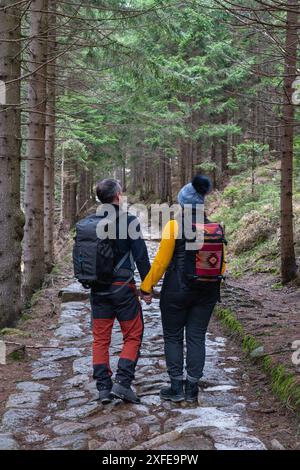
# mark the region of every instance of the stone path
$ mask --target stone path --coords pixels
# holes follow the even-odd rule
[[[8,399],[0,428],[0,449],[161,449],[165,450],[242,449],[265,449],[264,444],[257,438],[248,417],[244,397],[239,394],[239,385],[234,377],[236,369],[226,368],[220,355],[226,346],[225,338],[207,336],[207,364],[197,407],[186,404],[174,404],[159,401],[159,389],[167,380],[163,351],[163,339],[160,322],[159,301],[155,298],[151,306],[143,306],[145,322],[145,332],[141,357],[138,364],[135,385],[142,400],[141,405],[130,405],[118,400],[104,407],[96,401],[97,393],[91,375],[91,349],[90,310],[86,293],[76,283],[63,290],[60,320],[48,349],[42,350],[39,359],[32,364],[32,381],[17,383],[15,392]],[[119,326],[115,324],[111,349],[112,357],[112,368],[115,369],[122,342]],[[150,244],[151,253],[156,245]]]

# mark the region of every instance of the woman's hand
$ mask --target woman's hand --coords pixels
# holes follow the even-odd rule
[[[152,303],[152,301],[153,293],[151,292],[152,293],[148,293],[141,291],[140,292],[140,296],[143,301],[147,304],[148,304],[148,305]]]

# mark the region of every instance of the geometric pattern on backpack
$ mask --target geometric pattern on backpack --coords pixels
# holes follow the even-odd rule
[[[201,278],[207,278],[216,279],[221,277],[222,273],[223,250],[224,238],[224,233],[220,224],[216,223],[208,223],[206,224],[195,224],[195,228],[198,235],[202,232],[203,238],[203,243],[200,249],[196,252],[195,267],[195,276]]]
[[[196,253],[196,273],[195,271],[196,276],[204,277],[217,276],[221,275],[222,266],[222,262],[223,244],[208,244],[204,243],[202,248]]]

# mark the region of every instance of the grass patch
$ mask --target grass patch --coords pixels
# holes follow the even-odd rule
[[[244,335],[242,339],[242,345],[243,351],[247,354],[249,354],[260,347],[261,347],[261,344],[251,335]]]
[[[40,289],[33,293],[33,294],[30,300],[30,308],[37,304],[38,301],[43,291],[44,290]]]
[[[22,313],[22,315],[20,319],[22,322],[25,322],[31,319],[32,317],[27,313]]]
[[[272,390],[279,400],[287,406],[299,414],[300,414],[300,382],[298,377],[294,374],[288,371],[284,365],[279,363],[275,363],[274,359],[268,354],[262,354],[257,357],[251,357],[251,353],[257,349],[264,346],[253,336],[245,333],[244,329],[241,323],[229,309],[217,308],[216,311],[217,316],[220,320],[222,325],[229,329],[229,331],[233,333],[241,343],[243,350],[249,359],[255,362],[265,372],[269,379]]]
[[[217,207],[210,219],[223,223],[225,227],[226,237],[228,241],[228,271],[233,277],[238,278],[247,272],[260,273],[268,273],[275,276],[280,275],[280,248],[279,244],[280,226],[280,173],[277,168],[277,164],[271,161],[257,168],[254,194],[251,191],[251,174],[249,170],[242,172],[238,175],[232,176],[229,183],[221,194],[216,192],[210,196],[211,207]],[[295,171],[294,198],[295,232],[295,245],[296,255],[300,257],[300,167],[298,162],[298,171]]]
[[[271,289],[276,290],[280,290],[284,287],[283,286],[281,282],[276,282],[278,283],[274,283],[271,287]]]
[[[70,264],[72,261],[72,253],[68,253],[63,257],[62,261],[63,263]]]
[[[9,356],[10,359],[14,361],[19,362],[25,359],[26,354],[25,353],[25,348],[23,349],[19,349],[10,353]]]
[[[51,271],[50,275],[54,275],[62,273],[61,272],[61,267],[57,265],[54,265]]]
[[[274,237],[272,240],[267,240],[260,243],[250,250],[243,253],[238,256],[229,254],[228,267],[229,265],[229,271],[232,277],[237,278],[250,271],[256,273],[269,273],[275,275],[280,275],[279,262],[279,256],[277,252],[277,241]]]
[[[26,332],[16,328],[8,328],[8,327],[0,330],[0,335],[3,336],[10,336],[10,335],[22,337],[29,337],[31,336],[29,332]]]
[[[217,314],[221,321],[222,325],[227,327],[229,328],[231,332],[236,333],[240,335],[244,334],[244,330],[241,324],[232,314],[229,309],[217,309]]]

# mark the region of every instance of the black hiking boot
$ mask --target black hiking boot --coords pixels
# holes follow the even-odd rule
[[[198,382],[192,382],[187,379],[185,383],[185,400],[190,403],[194,403],[198,402]]]
[[[173,402],[180,402],[184,400],[183,381],[184,380],[172,379],[171,380],[171,386],[167,387],[163,387],[160,392],[160,395],[161,399],[165,400],[169,400]]]
[[[123,400],[123,401],[135,404],[140,404],[140,399],[136,394],[131,388],[132,387],[126,387],[122,385],[119,383],[115,383],[112,388],[111,391],[111,396],[114,398],[118,398]]]
[[[112,399],[111,392],[111,388],[105,388],[107,389],[103,389],[99,390],[99,397],[98,399],[103,405],[111,403]]]
[[[97,388],[99,393],[98,401],[99,401],[103,404],[107,404],[111,402],[112,401],[112,397],[110,395],[111,390],[113,384],[111,378],[107,378],[103,379],[98,379],[96,385]]]

